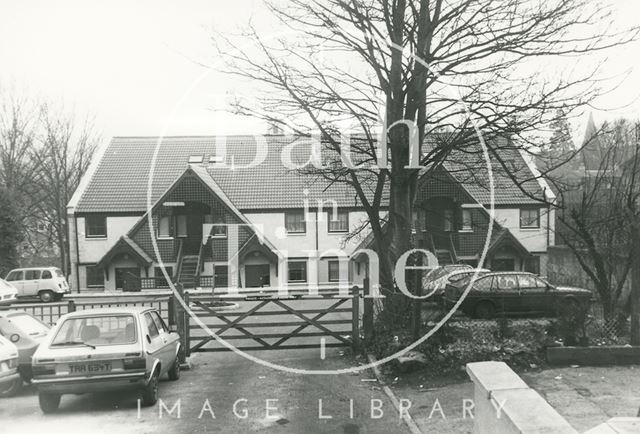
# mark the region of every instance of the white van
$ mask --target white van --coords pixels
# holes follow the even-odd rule
[[[8,274],[5,280],[17,289],[18,293],[18,297],[39,297],[42,302],[60,301],[64,294],[71,292],[69,286],[61,270],[55,267],[41,267],[37,268],[23,268],[11,270]]]

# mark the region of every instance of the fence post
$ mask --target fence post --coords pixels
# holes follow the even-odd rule
[[[169,296],[168,303],[168,314],[169,326],[173,326],[176,325],[176,312],[175,299],[173,294]]]
[[[186,321],[185,310],[181,302],[174,299],[173,302],[174,319],[180,338],[182,349],[180,353],[180,362],[184,364],[189,351],[188,346],[188,342],[186,339],[186,331],[189,323],[185,324]],[[181,283],[176,283],[175,287],[178,294],[186,304],[187,300],[184,293],[184,289]]]
[[[364,279],[363,315],[363,324],[364,338],[366,343],[370,342],[373,337],[373,298],[369,297],[370,293],[370,281],[368,277]]]
[[[413,337],[414,341],[419,339],[422,334],[421,332],[422,324],[422,300],[418,299],[413,299]],[[414,270],[414,294],[419,297],[422,295],[422,283],[420,277],[420,270]]]
[[[74,300],[69,300],[68,303],[68,313],[74,312],[76,311],[76,307],[75,302]]]
[[[358,286],[354,286],[352,289],[352,342],[353,350],[356,351],[360,348],[360,329],[359,325],[360,317],[359,301],[360,293]]]
[[[190,313],[183,309],[183,318],[185,337],[184,335],[185,355],[186,357],[190,356],[191,351],[190,350],[190,330],[189,325]],[[187,308],[189,305],[190,295],[188,291],[184,295],[184,301]]]

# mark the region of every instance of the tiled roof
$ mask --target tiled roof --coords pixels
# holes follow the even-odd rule
[[[281,160],[282,149],[287,145],[293,144],[292,159],[294,163],[304,163],[309,157],[308,141],[290,136],[265,136],[267,152],[263,163],[249,169],[221,167],[209,162],[211,156],[216,155],[216,137],[164,137],[158,146],[159,139],[155,137],[116,137],[109,144],[78,203],[75,212],[145,212],[147,202],[147,190],[152,162],[157,149],[151,187],[150,205],[154,203],[189,166],[190,156],[203,156],[202,165],[237,208],[243,211],[255,209],[301,208],[306,198],[313,207],[318,199],[334,199],[340,207],[360,206],[355,191],[345,183],[330,184],[311,175],[302,175],[297,171],[286,168]],[[468,167],[486,167],[485,163],[471,160],[467,157],[447,164],[448,168],[480,203],[488,203],[489,194],[486,170],[470,173]],[[255,136],[228,136],[217,139],[226,141],[226,160],[229,165],[232,157],[236,167],[249,164],[256,156]],[[496,181],[495,204],[516,204],[533,202],[508,178],[504,177]],[[514,150],[515,165],[528,177],[533,176],[518,152]],[[540,190],[538,182],[534,180],[525,185],[535,193]]]

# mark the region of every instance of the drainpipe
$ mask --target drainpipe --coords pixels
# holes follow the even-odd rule
[[[78,229],[78,223],[77,216],[74,211],[73,218],[74,216],[74,228],[76,249],[76,262],[75,266],[76,284],[77,292],[80,293],[80,289],[79,268],[79,252]]]

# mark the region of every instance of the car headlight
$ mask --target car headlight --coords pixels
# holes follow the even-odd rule
[[[19,341],[20,339],[20,335],[13,333],[10,337],[10,341],[13,343],[15,343]]]

